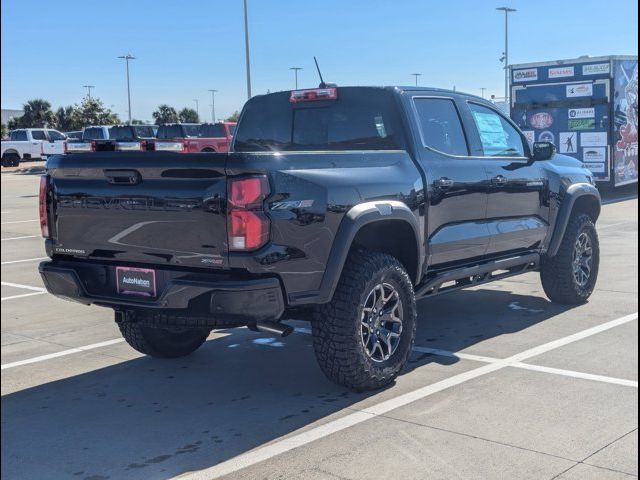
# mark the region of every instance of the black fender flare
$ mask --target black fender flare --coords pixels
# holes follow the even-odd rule
[[[600,194],[596,187],[587,183],[577,183],[569,186],[563,198],[555,223],[555,227],[546,253],[550,258],[557,254],[563,239],[575,205],[578,199],[588,196],[594,197],[597,201],[598,209],[595,221],[600,214],[601,200]]]
[[[395,200],[383,200],[362,203],[354,206],[344,216],[336,233],[318,294],[312,303],[325,303],[331,300],[338,283],[351,246],[359,230],[366,225],[379,221],[394,220],[400,220],[409,224],[415,235],[418,262],[414,271],[409,271],[409,276],[416,282],[418,281],[424,259],[424,254],[418,220],[406,204]]]

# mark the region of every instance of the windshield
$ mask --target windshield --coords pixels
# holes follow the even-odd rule
[[[303,102],[294,104],[289,101],[290,92],[283,92],[254,98],[246,106],[236,134],[235,151],[286,151],[391,150],[400,148],[398,117],[391,92],[378,88],[356,87],[338,88],[338,100]]]

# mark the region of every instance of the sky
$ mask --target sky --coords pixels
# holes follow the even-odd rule
[[[510,64],[574,58],[584,55],[638,55],[638,6],[635,0],[443,0],[437,1],[423,0],[248,0],[253,95],[294,88],[294,75],[289,67],[303,67],[299,74],[300,87],[315,87],[319,83],[312,57],[317,55],[325,80],[342,85],[412,85],[414,72],[421,73],[420,85],[453,88],[470,93],[503,96],[504,74],[499,59],[504,49],[504,16],[494,8],[506,5],[519,10],[510,16]],[[57,0],[1,0],[1,108],[18,108],[30,98],[45,98],[55,107],[79,103],[86,92],[82,85],[96,85],[92,92],[124,120],[128,117],[125,66],[117,57],[130,52],[137,58],[130,63],[132,118],[148,120],[158,104],[195,108],[197,99],[202,120],[211,121],[211,89],[216,89],[216,118],[226,117],[241,108],[247,97],[246,89],[242,0]]]

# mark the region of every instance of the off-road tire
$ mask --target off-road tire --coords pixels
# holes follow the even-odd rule
[[[363,391],[381,388],[390,383],[395,379],[405,364],[412,349],[415,337],[417,318],[415,295],[411,281],[406,271],[397,259],[386,254],[361,250],[352,250],[346,262],[339,283],[330,302],[319,306],[314,310],[312,323],[313,345],[320,368],[328,378],[336,383],[357,391]],[[365,300],[373,288],[382,282],[392,285],[398,293],[402,306],[402,330],[396,350],[387,360],[376,362],[367,355],[363,341],[361,319]]]
[[[187,356],[195,351],[204,343],[210,332],[209,328],[161,328],[144,326],[132,321],[122,321],[118,323],[121,334],[129,345],[139,352],[157,358],[175,358]]]
[[[600,255],[598,235],[592,219],[587,214],[579,214],[571,218],[567,227],[558,253],[553,257],[543,257],[541,265],[541,277],[543,288],[549,299],[555,303],[567,305],[575,305],[585,303],[593,292],[598,277]],[[592,265],[589,279],[586,285],[580,286],[573,273],[573,256],[576,243],[582,233],[588,235],[592,248]]]

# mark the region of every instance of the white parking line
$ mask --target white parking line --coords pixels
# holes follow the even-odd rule
[[[207,479],[218,478],[238,471],[310,443],[401,407],[422,399],[449,388],[502,369],[527,359],[591,336],[638,319],[638,312],[525,351],[507,358],[449,378],[379,403],[371,407],[353,413],[311,429],[307,431],[240,455],[209,468],[183,475],[181,479]]]
[[[94,349],[112,345],[123,342],[125,341],[121,337],[120,339],[116,339],[84,346],[73,348],[66,350],[19,361],[9,363],[1,365],[1,370],[4,370],[20,366],[44,361],[69,355],[76,353],[80,353]]]
[[[1,241],[7,241],[18,240],[34,238],[41,238],[41,235],[26,235],[28,236],[10,237],[6,238],[2,238]]]
[[[0,299],[2,302],[21,298],[34,296],[46,294],[48,292],[45,291],[41,292],[35,292],[23,294],[16,295],[7,297],[3,297]]]
[[[25,223],[38,222],[41,220],[37,219],[32,219],[34,220],[28,220],[14,221],[4,222],[0,222],[1,225],[5,225],[14,224]]]
[[[552,374],[582,379],[614,384],[636,388],[638,388],[638,382],[636,381],[629,380],[606,376],[585,373],[536,365],[519,362],[509,366],[539,372]]]
[[[7,286],[17,288],[30,290],[40,292],[46,292],[46,289],[41,287],[37,287],[26,285],[13,283],[9,282],[1,281],[0,284],[4,286]]]
[[[10,261],[1,262],[0,265],[4,265],[20,263],[31,262],[46,260],[50,257],[39,257],[37,258],[33,258],[25,259]]]

